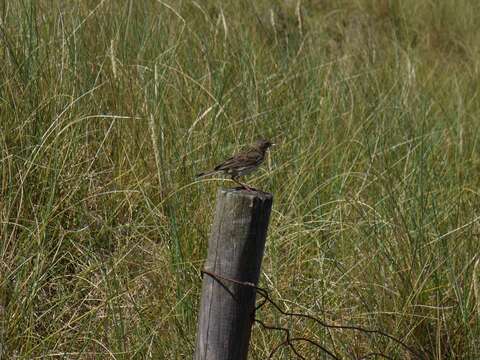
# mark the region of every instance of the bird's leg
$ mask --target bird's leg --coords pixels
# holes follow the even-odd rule
[[[245,189],[250,192],[254,192],[254,190],[247,185],[240,182],[236,177],[232,177],[232,180],[239,185]]]

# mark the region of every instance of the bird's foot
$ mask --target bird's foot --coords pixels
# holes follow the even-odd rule
[[[232,177],[232,180],[239,185],[241,186],[236,189],[243,189],[247,191],[252,193],[257,192],[258,192],[258,190],[247,185],[239,181],[235,178]]]
[[[256,192],[258,191],[254,188],[250,187],[245,184],[242,184],[243,188],[249,192]]]

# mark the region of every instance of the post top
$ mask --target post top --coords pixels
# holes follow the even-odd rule
[[[265,192],[261,190],[256,189],[252,189],[255,191],[249,191],[246,189],[239,187],[235,187],[237,188],[220,188],[219,190],[219,194],[226,195],[226,194],[230,194],[236,196],[246,197],[251,198],[258,198],[262,200],[270,200],[274,197],[271,193]]]

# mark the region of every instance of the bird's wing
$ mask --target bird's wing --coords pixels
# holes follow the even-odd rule
[[[262,154],[257,151],[249,151],[242,153],[240,153],[226,160],[221,164],[217,166],[214,170],[218,171],[222,170],[235,169],[247,167],[257,165],[262,159]]]

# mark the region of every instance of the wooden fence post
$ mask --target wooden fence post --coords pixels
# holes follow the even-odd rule
[[[267,193],[233,189],[220,189],[217,194],[216,211],[208,246],[208,255],[203,269],[220,277],[216,278],[207,274],[203,274],[202,292],[198,323],[195,360],[245,360],[247,356],[254,310],[255,306],[255,289],[251,287],[232,282],[221,278],[227,278],[242,282],[248,282],[258,285],[260,270],[272,203],[272,195]]]

